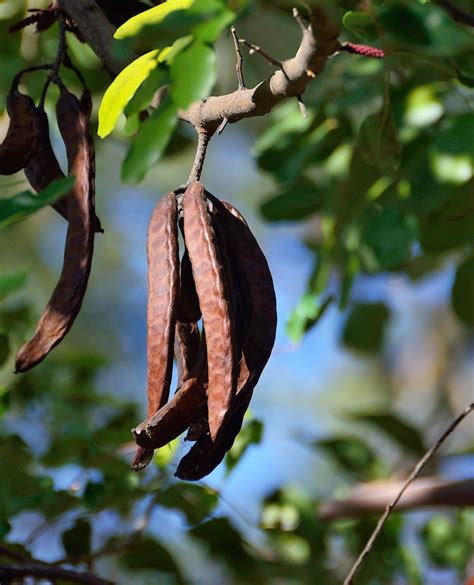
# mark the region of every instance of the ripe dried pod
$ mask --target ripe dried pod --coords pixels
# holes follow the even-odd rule
[[[30,161],[24,169],[25,175],[30,185],[37,193],[47,188],[54,180],[64,178],[64,174],[61,169],[51,145],[48,118],[46,112],[42,109],[38,107],[39,129],[39,136],[37,148]],[[51,205],[64,219],[68,220],[68,195],[65,195]],[[94,228],[96,232],[103,232],[100,221],[95,215],[94,220]]]
[[[179,265],[177,225],[178,213],[175,194],[171,192],[160,199],[154,210],[149,224],[147,242],[148,266],[147,343],[147,356],[148,378],[147,382],[148,418],[155,414],[168,400],[172,371],[177,302],[179,289]],[[137,440],[138,448],[132,463],[132,469],[138,471],[147,466],[153,456],[153,447],[148,448]]]
[[[177,389],[183,384],[183,382],[190,378],[192,373],[198,362],[201,342],[199,328],[197,323],[183,323],[177,320],[175,332],[175,356],[177,364],[178,374],[178,378]]]
[[[191,263],[189,257],[188,251],[186,249],[181,260],[180,271],[180,295],[178,307],[178,320],[184,323],[193,323],[198,322],[201,318],[201,312],[197,293],[193,276]]]
[[[203,185],[197,181],[190,184],[184,193],[183,202],[185,239],[190,259],[207,339],[208,385],[208,406],[209,426],[212,439],[216,439],[223,425],[233,397],[236,391],[237,373],[236,339],[231,317],[231,307],[230,292],[227,285],[214,231],[209,213]]]
[[[19,75],[14,80],[8,94],[6,103],[7,111],[10,117],[10,122],[7,134],[3,142],[0,146],[0,175],[11,175],[23,169],[29,162],[37,149],[39,137],[41,120],[39,111],[30,97],[21,93],[18,89]]]
[[[226,239],[228,250],[233,262],[235,275],[234,282],[241,292],[248,295],[249,308],[248,321],[242,329],[244,333],[237,394],[232,403],[228,419],[221,435],[215,441],[208,435],[202,435],[181,461],[176,472],[177,477],[190,481],[196,481],[207,475],[220,464],[239,432],[255,386],[270,356],[274,343],[276,332],[276,302],[272,278],[264,255],[242,216],[231,204],[225,203],[208,194],[213,206],[215,220],[221,227]]]
[[[79,100],[62,85],[56,109],[59,129],[65,143],[68,161],[68,173],[76,177],[75,185],[68,194],[68,225],[63,266],[60,277],[49,302],[42,315],[33,338],[22,347],[16,356],[16,372],[25,372],[41,362],[47,355],[64,337],[72,326],[81,306],[85,293],[90,272],[93,252],[94,234],[93,230],[95,178],[94,147],[88,114],[84,110]]]

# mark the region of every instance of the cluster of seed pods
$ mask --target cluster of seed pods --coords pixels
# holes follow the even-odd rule
[[[56,114],[59,130],[65,145],[68,162],[68,174],[75,177],[75,182],[69,193],[53,204],[54,209],[68,221],[63,266],[58,282],[40,319],[33,337],[19,351],[16,357],[16,372],[26,372],[42,361],[55,346],[60,343],[72,326],[83,301],[91,268],[95,232],[102,231],[100,223],[95,214],[95,157],[90,119],[92,103],[90,93],[85,89],[80,100],[74,95],[57,78],[60,94],[56,107]],[[51,147],[48,119],[44,109],[36,106],[33,100],[18,90],[21,73],[14,80],[7,98],[7,110],[10,117],[9,129],[0,149],[0,174],[7,175],[24,170],[27,179],[33,189],[38,192],[46,188],[55,180],[65,177]]]
[[[218,466],[238,435],[255,387],[272,351],[276,330],[276,301],[271,274],[264,255],[243,217],[236,208],[206,192],[203,185],[196,181],[187,187],[182,197],[173,192],[163,197],[154,210],[148,230],[148,303],[147,319],[148,383],[148,418],[132,431],[138,447],[132,466],[136,470],[143,469],[151,460],[154,450],[164,446],[187,430],[187,439],[196,442],[179,463],[175,476],[190,481],[200,480]],[[178,384],[174,396],[168,400],[174,353],[178,367]],[[178,229],[182,231],[185,249],[179,260]]]

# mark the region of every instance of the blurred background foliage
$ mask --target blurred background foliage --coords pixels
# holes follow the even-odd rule
[[[472,399],[474,374],[474,30],[455,22],[436,2],[408,0],[321,2],[342,24],[341,39],[381,47],[388,53],[383,62],[340,53],[304,94],[309,116],[303,119],[295,100],[283,104],[265,118],[242,121],[212,140],[203,177],[206,187],[241,207],[269,259],[277,290],[280,323],[275,351],[254,399],[252,414],[222,467],[197,485],[173,480],[178,455],[187,447],[182,439],[159,451],[146,473],[132,474],[130,428],[144,417],[145,379],[146,225],[158,196],[185,182],[194,156],[195,137],[190,128],[177,123],[176,109],[206,95],[232,91],[236,86],[233,49],[227,28],[235,18],[239,34],[280,60],[295,54],[300,32],[291,15],[292,1],[213,0],[194,12],[182,11],[118,43],[118,50],[145,52],[175,43],[176,53],[149,72],[106,141],[97,140],[97,208],[106,232],[98,237],[92,277],[83,310],[67,340],[32,372],[18,377],[12,374],[15,351],[31,332],[56,279],[62,257],[65,223],[44,206],[68,187],[61,183],[38,198],[27,195],[24,175],[0,178],[0,366],[0,536],[5,546],[26,556],[92,570],[116,583],[340,583],[376,523],[376,516],[322,520],[318,511],[325,501],[345,497],[361,482],[403,477],[450,419]],[[457,584],[471,581],[473,515],[469,510],[428,509],[393,515],[358,577],[358,584]],[[31,27],[11,36],[6,30],[30,8],[45,7],[49,2],[6,0],[0,3],[0,105],[3,110],[10,81],[20,68],[55,58],[57,27],[38,35]],[[429,475],[458,480],[473,476],[473,424],[465,423],[431,464]],[[69,51],[93,92],[95,113],[111,80],[89,48],[68,35]],[[272,68],[257,55],[245,56],[245,74],[249,88],[270,74]],[[162,83],[170,83],[170,97],[143,123],[139,114]],[[39,97],[45,73],[27,76],[25,87],[32,96]],[[63,148],[53,124],[54,147],[64,163]],[[457,0],[458,7],[474,12],[474,1]],[[50,89],[46,108],[52,113],[57,95]],[[66,83],[79,91],[76,78],[65,71]],[[3,135],[8,123],[6,113],[0,120]]]

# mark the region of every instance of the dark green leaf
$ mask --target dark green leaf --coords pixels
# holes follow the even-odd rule
[[[171,66],[171,76],[173,83],[171,87],[171,97],[175,105],[181,108],[185,108],[191,103],[209,95],[216,80],[216,55],[213,48],[201,42],[196,41],[181,52],[174,60]]]
[[[128,569],[139,570],[147,570],[151,569],[166,573],[170,573],[179,577],[180,572],[173,558],[166,548],[151,538],[141,538],[131,550],[120,555],[119,559],[121,564]],[[182,582],[181,576],[178,582]]]
[[[370,353],[377,353],[381,348],[383,344],[385,334],[385,330],[388,324],[390,312],[386,305],[382,303],[359,303],[352,306],[350,313],[345,323],[343,333],[343,342],[351,348],[360,351]]]
[[[275,196],[265,201],[261,206],[261,212],[264,218],[269,221],[293,221],[302,219],[319,211],[327,195],[322,188],[318,187],[311,181],[302,177],[301,179],[285,187],[283,191],[279,193]]]
[[[211,514],[218,502],[218,496],[216,492],[207,487],[189,484],[188,483],[175,485],[160,491],[159,498],[159,505],[179,510],[185,514],[189,523],[196,524]]]
[[[357,437],[352,436],[350,437],[333,437],[314,442],[314,446],[323,450],[345,471],[351,473],[355,474],[361,479],[367,479],[370,473],[377,461],[376,455],[366,442]]]
[[[375,413],[360,413],[351,415],[351,419],[368,424],[387,435],[405,450],[415,456],[420,456],[424,454],[426,450],[422,436],[414,426],[402,420],[397,416],[391,413],[385,413],[377,412]]]
[[[66,555],[72,559],[87,555],[91,549],[92,528],[90,524],[87,520],[77,519],[73,526],[62,534],[62,542]]]
[[[455,279],[452,291],[452,304],[455,312],[460,319],[467,324],[474,327],[474,255],[471,255],[463,261],[458,268]]]
[[[162,155],[177,124],[177,113],[175,105],[168,99],[165,99],[147,120],[143,123],[137,136],[131,146],[124,161],[122,168],[122,174],[123,180],[133,182],[140,182],[152,166],[158,162]]]
[[[400,163],[401,147],[399,141],[392,114],[389,108],[384,108],[381,112],[368,116],[363,123],[360,129],[358,139],[359,150],[365,161],[376,166],[382,174],[387,174],[397,169]]]
[[[0,199],[0,228],[4,227],[9,224],[20,220],[52,203],[69,191],[75,181],[74,177],[69,177],[55,181],[43,191],[40,194],[36,195],[28,191],[23,192],[9,198]]]
[[[412,245],[415,239],[416,233],[414,226],[414,222],[402,214],[397,207],[391,206],[383,209],[368,221],[365,227],[362,237],[363,244],[367,247],[372,257],[367,259],[369,263],[369,268],[379,271],[393,269],[398,267],[409,259],[411,255]]]
[[[9,337],[5,334],[0,334],[0,366],[3,366],[6,361],[7,360],[10,353]]]

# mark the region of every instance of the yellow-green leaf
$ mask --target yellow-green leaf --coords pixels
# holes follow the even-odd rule
[[[135,16],[130,19],[117,29],[114,35],[116,39],[123,39],[129,37],[134,36],[141,31],[144,26],[156,25],[163,21],[168,15],[177,10],[185,10],[191,6],[194,2],[194,0],[168,0],[168,1],[155,7],[141,13]]]
[[[157,65],[159,61],[160,50],[154,50],[135,60],[129,65],[119,74],[108,88],[105,93],[100,106],[98,115],[99,119],[99,126],[98,133],[101,138],[104,138],[111,133],[128,103],[143,82]]]

